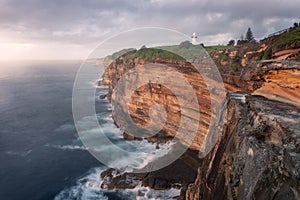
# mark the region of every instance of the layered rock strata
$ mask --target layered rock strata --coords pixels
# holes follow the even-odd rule
[[[222,135],[213,149],[201,162],[195,183],[190,185],[185,198],[191,200],[206,199],[294,199],[299,199],[300,195],[300,185],[299,181],[300,175],[300,108],[293,105],[267,99],[260,96],[252,96],[244,94],[229,94],[226,104],[226,109],[223,113],[223,122]]]

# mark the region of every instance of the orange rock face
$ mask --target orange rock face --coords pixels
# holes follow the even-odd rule
[[[296,69],[292,70],[270,70],[267,74],[262,76],[262,77],[265,82],[262,86],[262,87],[253,92],[254,93],[251,94],[264,96],[270,99],[277,100],[288,103],[294,104],[300,106],[300,70]]]
[[[300,65],[298,62],[294,62],[275,60],[269,60],[271,61],[258,62],[253,64],[252,66],[250,65],[243,71],[241,79],[248,83],[248,88],[250,93],[254,95],[260,95],[265,97],[269,99],[276,100],[292,104],[299,106],[300,104]]]
[[[151,124],[150,114],[150,110],[153,105],[158,104],[162,106],[166,112],[166,121],[162,129],[148,140],[158,142],[163,141],[167,138],[171,138],[175,136],[184,143],[185,140],[189,141],[193,141],[190,146],[191,149],[199,150],[206,134],[209,126],[211,115],[211,97],[202,77],[193,67],[192,65],[186,62],[159,61],[157,62],[166,64],[171,68],[177,70],[191,86],[197,98],[198,102],[191,102],[188,98],[188,93],[183,93],[189,88],[176,88],[181,91],[183,95],[175,95],[172,89],[160,84],[155,80],[153,80],[147,84],[137,88],[131,95],[130,101],[126,104],[123,96],[119,94],[115,95],[112,95],[114,88],[121,77],[124,76],[125,72],[133,68],[134,65],[139,68],[143,65],[139,63],[132,63],[125,68],[125,64],[107,68],[107,69],[103,77],[103,84],[109,85],[110,91],[109,98],[119,104],[121,109],[128,105],[128,110],[133,121],[137,125],[141,127],[147,126]],[[169,79],[169,86],[181,87],[175,84],[178,80],[178,77],[172,77],[173,75],[170,70],[165,70],[162,74],[160,69],[157,69],[157,75],[155,69],[153,73],[154,76],[161,80]],[[185,126],[187,133],[181,138],[177,135],[176,135],[181,122],[182,113],[181,109],[186,106],[185,110],[189,110],[185,114],[191,123]],[[126,84],[123,86],[124,94],[132,91],[131,84],[140,78],[142,79],[146,77],[139,77],[132,75],[130,76],[126,76]],[[114,115],[114,119],[121,129],[126,126],[126,122],[122,116]],[[197,129],[196,137],[189,136],[188,132],[190,127],[191,131],[196,127]]]

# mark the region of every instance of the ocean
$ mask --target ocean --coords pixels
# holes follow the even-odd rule
[[[141,199],[172,199],[179,195],[179,190],[174,189],[163,191],[157,191],[140,186],[130,190],[115,190],[101,189],[100,173],[107,168],[90,154],[80,140],[75,129],[72,113],[72,96],[73,84],[80,65],[79,61],[26,61],[22,62],[1,62],[0,71],[0,157],[1,161],[0,168],[0,200],[19,200],[28,199],[32,200],[65,199]],[[111,106],[107,100],[100,100],[97,96],[107,92],[107,88],[96,86],[96,81],[90,83],[90,87],[96,87],[95,100],[97,116],[103,129],[114,144],[128,150],[141,153],[138,159],[130,158],[116,161],[118,165],[130,166],[130,163],[145,165],[148,161],[148,153],[159,151],[169,151],[168,143],[157,150],[155,145],[142,141],[125,141],[122,137],[122,131],[115,127],[111,118]],[[88,121],[88,115],[82,122]],[[107,149],[99,147],[101,152]]]

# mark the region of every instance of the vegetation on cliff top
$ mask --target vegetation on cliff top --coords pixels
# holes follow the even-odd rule
[[[272,58],[274,49],[278,49],[277,50],[287,48],[284,46],[289,45],[294,42],[300,41],[300,27],[293,27],[295,28],[290,28],[289,30],[278,35],[275,35],[270,38],[265,39],[268,40],[270,40],[268,47],[264,52],[262,59],[270,59]],[[298,58],[295,59],[298,60]]]
[[[292,42],[299,41],[300,39],[300,28],[298,27],[296,27],[289,31],[281,34],[277,36],[274,42],[277,45],[284,45]]]
[[[293,47],[294,42],[300,41],[300,26],[296,26],[285,30],[277,34],[271,36],[263,40],[259,43],[255,42],[253,38],[253,34],[250,28],[248,28],[246,42],[236,46],[228,45],[206,46],[205,48],[203,44],[195,45],[188,41],[181,42],[179,45],[161,46],[153,48],[148,48],[144,46],[138,50],[134,49],[124,49],[110,56],[111,59],[115,60],[116,64],[123,64],[124,59],[131,60],[138,58],[151,62],[158,59],[167,60],[191,60],[196,57],[204,57],[210,55],[215,62],[221,73],[225,74],[229,73],[238,75],[242,67],[242,61],[244,58],[244,65],[253,60],[262,60],[272,59],[275,53],[287,48],[292,49],[297,47]],[[300,50],[298,53],[294,53],[293,58],[295,60],[300,60]],[[258,51],[262,44],[266,44],[267,48],[263,51]]]
[[[201,45],[194,45],[187,41],[185,41],[178,45],[163,46],[152,48],[148,48],[144,47],[138,50],[134,50],[126,53],[122,55],[129,59],[140,58],[148,61],[152,61],[156,59],[160,59],[181,60],[189,60],[194,58],[196,57],[209,55],[206,53],[210,53],[217,50],[223,50],[232,48],[232,46],[222,46],[224,45],[212,46],[204,47]]]
[[[177,45],[165,46],[161,46],[152,48],[148,48],[144,46],[138,50],[134,49],[134,50],[130,49],[130,51],[126,51],[129,49],[124,50],[118,52],[118,58],[113,57],[115,56],[110,56],[111,58],[116,59],[116,63],[120,62],[120,57],[124,57],[128,59],[133,59],[138,58],[143,59],[147,61],[153,61],[157,59],[176,60],[187,60],[192,59],[197,56],[203,56],[207,55],[205,49],[201,46],[203,45],[194,45],[189,42],[189,41],[185,41]],[[119,54],[122,53],[124,54]]]
[[[183,60],[185,59],[176,54],[165,50],[153,48],[141,48],[140,50],[129,52],[125,57],[129,59],[139,58],[143,59],[147,61],[153,61],[156,59],[162,59],[179,60]]]
[[[234,47],[232,46],[218,45],[214,46],[210,46],[204,47],[207,52],[210,53],[215,52],[213,51],[223,50],[230,49]]]
[[[167,51],[175,53],[188,60],[198,56],[205,56],[206,54],[204,49],[202,45],[201,44],[197,45],[194,45],[192,44],[188,41],[184,41],[178,45],[166,46],[156,47],[158,48]]]
[[[112,60],[114,60],[125,54],[129,52],[131,52],[137,50],[133,48],[129,48],[127,49],[123,49],[114,53],[111,55],[106,56],[105,59]]]

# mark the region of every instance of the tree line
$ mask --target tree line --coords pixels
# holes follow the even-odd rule
[[[241,36],[239,40],[238,39],[236,45],[240,45],[251,42],[255,42],[256,41],[254,37],[254,35],[250,27],[247,30],[245,37],[244,37],[243,33]],[[296,22],[295,22],[292,27],[289,28],[289,30],[291,30],[295,28],[299,28],[300,27],[300,23]],[[227,46],[234,46],[235,44],[235,39],[234,41],[233,39],[228,42]]]
[[[255,42],[254,34],[253,33],[250,27],[247,30],[245,37],[244,36],[243,34],[242,34],[240,39],[238,40],[237,41],[237,45],[240,45],[251,42]],[[227,45],[230,46],[234,46],[235,44],[235,40],[230,40]]]

